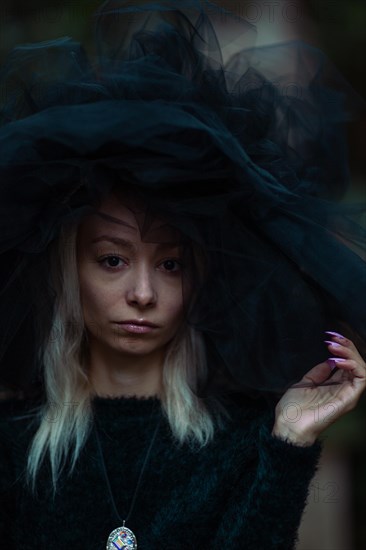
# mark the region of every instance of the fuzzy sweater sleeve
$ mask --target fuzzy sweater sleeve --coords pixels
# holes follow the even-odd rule
[[[248,486],[248,469],[251,465],[245,462],[242,469],[238,468],[238,477],[232,486],[228,500],[212,545],[210,550],[219,550],[228,542],[230,548],[244,548],[248,550],[268,549],[275,550],[293,550],[298,540],[298,530],[309,491],[309,485],[317,469],[323,445],[318,439],[312,446],[301,447],[271,435],[274,419],[272,412],[267,412],[258,426],[257,441],[257,459],[252,465],[251,482]]]

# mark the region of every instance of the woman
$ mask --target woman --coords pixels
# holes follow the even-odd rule
[[[3,339],[1,349],[1,381],[6,387],[22,391],[21,398],[2,403],[0,466],[2,503],[0,530],[3,545],[9,548],[174,548],[293,548],[311,480],[321,452],[320,436],[326,427],[355,406],[366,386],[365,363],[351,340],[334,331],[340,324],[366,337],[363,307],[354,297],[365,289],[361,275],[365,265],[354,245],[363,246],[364,232],[340,206],[326,200],[343,185],[342,168],[333,158],[340,143],[332,112],[323,120],[324,134],[300,125],[299,113],[306,107],[316,122],[326,96],[307,97],[302,104],[269,94],[268,81],[260,88],[233,86],[235,59],[226,75],[227,91],[214,49],[218,47],[211,23],[221,10],[208,15],[202,4],[189,1],[179,13],[173,3],[106,3],[99,12],[100,64],[89,66],[79,45],[67,39],[20,47],[11,54],[2,75],[10,97],[2,111],[1,146],[1,266]],[[285,111],[297,126],[297,144],[289,131],[285,147],[279,124]],[[301,129],[306,145],[301,160]],[[49,82],[51,66],[58,78]]]

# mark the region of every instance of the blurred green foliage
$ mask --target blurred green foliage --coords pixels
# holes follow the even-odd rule
[[[319,25],[322,41],[328,54],[337,64],[345,75],[352,81],[359,91],[363,96],[366,89],[366,80],[364,66],[362,61],[366,47],[366,35],[365,31],[366,19],[366,2],[362,0],[307,0],[306,5],[310,18]]]

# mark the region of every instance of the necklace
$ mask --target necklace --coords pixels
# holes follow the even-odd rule
[[[143,465],[139,475],[138,481],[134,493],[129,511],[127,515],[126,519],[122,520],[117,509],[107,471],[96,421],[94,423],[94,432],[97,444],[98,452],[102,468],[102,471],[107,487],[114,514],[122,526],[116,528],[109,534],[106,546],[106,550],[137,550],[137,542],[135,534],[128,528],[125,525],[129,518],[133,510],[137,495],[145,468],[147,464],[161,422],[161,418],[159,418],[147,451]],[[150,422],[154,409],[153,408],[150,419]]]

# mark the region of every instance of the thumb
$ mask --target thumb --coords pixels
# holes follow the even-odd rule
[[[307,372],[301,379],[298,383],[309,383],[318,385],[324,382],[334,374],[338,370],[337,367],[332,366],[326,361],[318,364]]]

